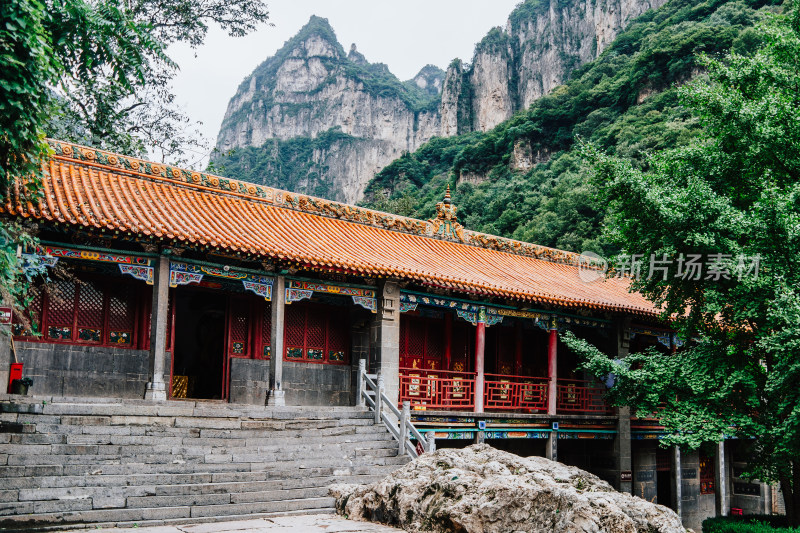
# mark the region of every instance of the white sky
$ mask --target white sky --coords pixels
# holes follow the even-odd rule
[[[443,69],[456,57],[468,62],[472,59],[473,47],[493,26],[504,26],[509,14],[520,0],[331,0],[276,0],[268,2],[272,26],[265,25],[246,37],[233,38],[217,28],[211,29],[203,46],[195,50],[188,47],[173,47],[169,54],[181,67],[174,86],[178,102],[192,120],[201,122],[200,131],[213,147],[227,104],[241,81],[259,64],[274,53],[306,23],[312,14],[328,19],[346,52],[353,42],[368,61],[386,63],[391,71],[402,80],[410,79],[426,64],[433,64]],[[204,154],[199,154],[194,167],[205,166]]]

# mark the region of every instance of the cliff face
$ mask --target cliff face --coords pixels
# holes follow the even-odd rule
[[[300,192],[327,192],[327,197],[351,203],[359,199],[372,175],[405,151],[412,151],[441,131],[441,124],[437,106],[444,73],[436,67],[427,66],[411,81],[402,84],[383,64],[371,64],[352,46],[349,55],[345,53],[325,19],[313,17],[309,23],[276,54],[261,65],[243,82],[230,102],[218,137],[217,148],[222,153],[246,147],[264,147],[265,158],[272,160],[261,177],[249,171],[254,167],[242,168],[235,154],[221,159],[238,172],[247,174],[251,180],[278,186],[290,185]],[[325,132],[336,132],[329,144],[315,143],[311,168],[302,161],[306,176],[286,176],[274,184],[275,175],[300,168],[296,156],[268,142],[303,138],[316,139]]]
[[[272,57],[268,59],[243,81],[230,102],[218,137],[215,164],[223,165],[221,170],[242,179],[352,203],[362,199],[365,188],[375,174],[406,151],[412,152],[436,135],[447,137],[474,131],[488,131],[568,79],[572,70],[596,58],[630,21],[647,10],[664,4],[667,0],[526,0],[512,12],[505,27],[492,29],[477,46],[470,65],[454,59],[446,73],[432,65],[425,66],[413,79],[402,83],[382,64],[371,64],[353,45],[346,54],[326,19],[314,17]]]
[[[504,29],[495,28],[477,45],[472,64],[467,68],[460,62],[455,62],[447,69],[440,111],[442,118],[442,134],[448,136],[471,131],[488,131],[517,111],[528,107],[532,102],[565,82],[574,69],[597,58],[631,20],[648,10],[663,5],[667,0],[527,0],[513,11]]]

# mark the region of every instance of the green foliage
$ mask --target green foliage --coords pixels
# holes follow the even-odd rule
[[[360,140],[344,133],[338,128],[333,128],[314,138],[308,137],[295,137],[285,140],[273,139],[258,147],[239,148],[215,157],[211,169],[224,175],[236,176],[237,179],[321,197],[331,197],[334,189],[331,183],[326,180],[326,167],[320,162],[324,157],[315,158],[315,153],[341,147]]]
[[[0,221],[0,302],[16,304],[15,315],[15,322],[22,324],[26,328],[30,326],[29,317],[23,314],[18,310],[27,308],[35,295],[29,290],[34,277],[47,277],[46,266],[37,262],[33,264],[25,264],[23,259],[18,256],[19,247],[31,246],[36,243],[32,226],[16,222]]]
[[[516,6],[513,12],[510,14],[509,19],[513,28],[518,28],[524,23],[533,19],[539,15],[546,12],[550,7],[550,0],[525,0]],[[559,6],[569,0],[558,0]]]
[[[437,148],[457,152],[447,165],[430,162],[429,149],[425,145],[399,165],[388,165],[368,185],[365,204],[371,205],[371,197],[381,189],[389,199],[403,193],[401,172],[414,177],[412,185],[420,190],[412,215],[424,218],[431,215],[433,200],[439,201],[446,183],[476,181],[480,183],[460,183],[455,197],[461,221],[469,228],[575,251],[591,250],[607,254],[616,248],[601,238],[601,224],[606,208],[592,199],[586,164],[574,145],[577,138],[585,139],[612,153],[634,159],[639,166],[647,167],[647,152],[683,145],[698,134],[697,119],[689,115],[678,100],[678,86],[700,70],[697,53],[720,54],[733,47],[744,52],[753,50],[761,42],[751,25],[764,16],[761,8],[775,1],[673,0],[657,10],[650,10],[624,30],[599,59],[574,71],[571,80],[487,133],[466,135],[435,141]],[[531,0],[520,5],[511,16],[512,24],[522,23],[550,3]],[[513,166],[515,147],[529,149],[534,166],[526,171]]]
[[[125,2],[109,0],[16,0],[0,2],[0,185],[0,206],[6,203],[12,181],[19,179],[22,194],[35,201],[40,177],[42,159],[48,151],[43,136],[55,134],[64,139],[140,155],[146,147],[161,149],[163,156],[177,155],[189,141],[186,130],[187,119],[176,109],[169,84],[178,67],[164,54],[169,44],[185,41],[194,47],[202,43],[210,22],[216,23],[233,35],[243,35],[268,18],[268,12],[261,0],[136,0]],[[0,300],[21,308],[27,304],[30,267],[24,269],[16,255],[17,243],[35,243],[28,229],[6,219],[0,219]]]
[[[741,438],[754,446],[749,466],[751,476],[767,482],[780,482],[791,524],[800,525],[800,339],[800,231],[800,92],[800,1],[784,15],[771,17],[758,26],[765,44],[752,55],[727,54],[724,58],[701,57],[700,63],[709,75],[680,89],[681,102],[700,120],[700,136],[685,146],[655,153],[643,169],[626,159],[609,156],[588,145],[583,151],[594,167],[592,180],[600,203],[608,206],[606,237],[627,254],[675,258],[699,253],[706,261],[715,257],[731,272],[729,276],[692,279],[680,275],[674,260],[666,277],[645,261],[633,287],[657,304],[691,343],[672,357],[651,350],[615,363],[575,337],[567,336],[566,344],[586,357],[586,368],[598,375],[618,375],[610,398],[646,414],[657,409],[668,434],[664,441],[693,448],[726,435]],[[739,256],[759,258],[758,276],[737,274]]]
[[[40,158],[46,153],[46,144],[42,142],[41,125],[45,120],[48,112],[50,98],[45,88],[57,80],[57,63],[53,57],[52,42],[48,39],[45,27],[46,15],[44,3],[34,0],[19,0],[0,4],[0,100],[0,202],[4,199],[8,183],[16,176],[38,175]]]
[[[702,531],[705,533],[795,533],[800,531],[800,529],[788,528],[786,516],[774,515],[748,515],[737,517],[714,517],[704,520],[702,524]]]

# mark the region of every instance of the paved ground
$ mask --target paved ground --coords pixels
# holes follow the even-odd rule
[[[129,528],[91,529],[73,531],[76,533],[208,533],[384,533],[397,533],[403,530],[377,524],[347,520],[339,516],[325,514],[276,517],[238,521],[178,525]]]

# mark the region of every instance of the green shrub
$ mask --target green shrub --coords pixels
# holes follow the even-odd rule
[[[747,515],[745,516],[717,517],[705,519],[702,524],[702,529],[703,533],[783,533],[800,532],[800,529],[788,528],[786,516],[772,515]]]

